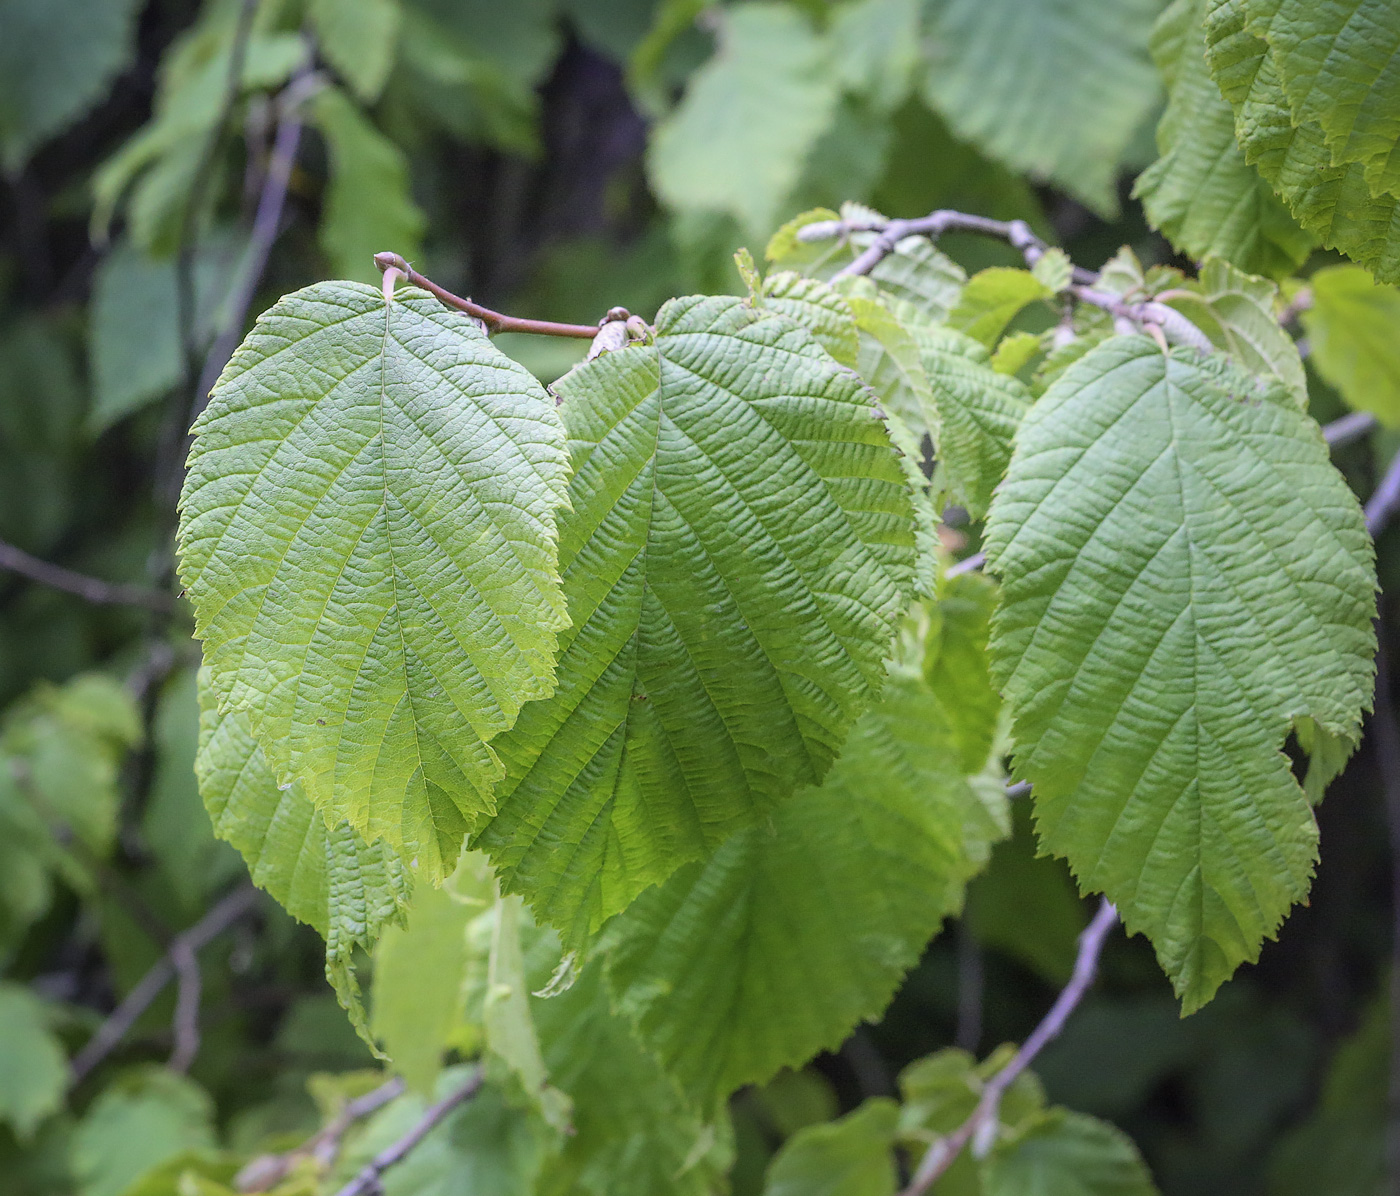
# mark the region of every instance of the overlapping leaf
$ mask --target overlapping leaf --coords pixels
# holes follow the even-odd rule
[[[1273,276],[1287,274],[1303,260],[1316,238],[1299,228],[1280,199],[1247,161],[1235,140],[1234,113],[1211,78],[1204,56],[1205,43],[1201,23],[1207,0],[1174,0],[1153,27],[1152,52],[1169,89],[1169,99],[1156,133],[1160,157],[1137,180],[1134,190],[1151,222],[1179,249],[1195,258],[1220,257],[1249,272]]]
[[[858,1021],[880,1015],[906,969],[914,963],[943,918],[961,905],[964,882],[984,863],[1006,815],[1000,781],[987,762],[998,709],[986,673],[968,708],[981,711],[986,727],[955,729],[918,667],[892,675],[883,700],[859,721],[821,788],[806,791],[777,809],[771,826],[740,831],[703,864],[692,864],[641,897],[604,930],[600,944],[619,1009],[633,1019],[641,1037],[701,1109],[717,1108],[731,1091],[837,1046]],[[982,744],[981,757],[967,770],[960,751],[974,740]]]
[[[929,6],[927,97],[946,118],[955,133],[1013,168],[1064,187],[1104,215],[1118,210],[1114,187],[1117,164],[1139,124],[1147,117],[1159,88],[1147,50],[1149,33],[1159,5],[1153,0],[1078,0],[1070,5],[1056,0],[938,0]]]
[[[557,383],[573,449],[572,512],[561,520],[561,564],[573,627],[561,638],[558,693],[525,708],[515,729],[494,743],[508,766],[497,815],[477,837],[514,890],[575,941],[626,905],[638,892],[763,817],[799,785],[819,782],[854,721],[880,690],[890,636],[912,577],[914,535],[905,480],[864,387],[797,325],[736,298],[675,299],[658,315],[656,341],[604,354]]]
[[[1352,408],[1372,412],[1390,426],[1400,424],[1400,305],[1400,289],[1376,283],[1365,270],[1350,265],[1319,269],[1310,280],[1313,302],[1302,318],[1312,346],[1312,361],[1323,378],[1336,388]]]
[[[1354,497],[1331,465],[1318,431],[1279,385],[1265,385],[1228,362],[1177,349],[1167,356],[1144,337],[1117,337],[1093,349],[1054,383],[1023,423],[1010,469],[988,517],[987,551],[1005,589],[993,636],[993,657],[1014,717],[1017,773],[1034,783],[1041,843],[1068,858],[1082,885],[1116,901],[1128,927],[1148,934],[1188,1011],[1197,1007],[1274,932],[1289,906],[1304,895],[1316,855],[1317,832],[1308,803],[1280,750],[1291,727],[1305,716],[1352,742],[1371,691],[1373,556]]]
[[[491,788],[501,771],[486,741],[510,726],[523,702],[551,693],[555,632],[568,621],[556,573],[555,510],[564,498],[565,454],[555,404],[526,370],[497,352],[471,322],[412,292],[388,305],[377,289],[341,282],[318,285],[286,297],[262,318],[234,357],[198,423],[182,504],[182,572],[222,706],[247,712],[250,727],[280,781],[298,781],[331,825],[347,820],[369,843],[384,839],[431,877],[449,872],[470,820],[492,808]]]

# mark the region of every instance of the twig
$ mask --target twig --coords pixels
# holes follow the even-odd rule
[[[380,1178],[384,1172],[401,1161],[454,1109],[474,1096],[481,1088],[483,1081],[483,1070],[477,1065],[466,1082],[453,1092],[428,1108],[416,1124],[400,1139],[375,1156],[354,1178],[337,1192],[335,1196],[375,1196],[382,1191]]]
[[[0,568],[16,573],[38,583],[82,598],[94,604],[135,606],[163,613],[175,611],[177,604],[173,597],[157,590],[123,583],[108,583],[39,559],[8,543],[0,540]]]
[[[1391,462],[1384,476],[1364,506],[1365,527],[1374,539],[1382,532],[1400,505],[1400,452]]]
[[[1324,425],[1322,429],[1325,441],[1331,447],[1338,447],[1361,438],[1377,426],[1376,417],[1368,412],[1352,412]]]
[[[1048,1013],[1005,1067],[987,1082],[975,1109],[965,1122],[950,1134],[936,1140],[930,1145],[910,1182],[899,1196],[921,1196],[947,1170],[970,1141],[994,1127],[1001,1099],[1006,1091],[1046,1045],[1056,1037],[1095,979],[1099,957],[1106,937],[1118,920],[1114,906],[1105,899],[1090,924],[1080,936],[1078,953],[1070,981],[1059,995]]]
[[[401,1077],[394,1077],[362,1096],[347,1103],[328,1124],[297,1147],[282,1154],[257,1156],[235,1176],[234,1186],[237,1191],[246,1193],[266,1191],[280,1184],[302,1159],[314,1159],[319,1174],[324,1174],[334,1163],[345,1135],[355,1123],[369,1116],[405,1092],[405,1083]]]
[[[944,573],[945,578],[952,578],[981,569],[986,561],[985,553],[977,552],[949,566]]]
[[[170,1070],[180,1073],[187,1072],[198,1052],[200,1041],[199,1015],[202,990],[202,979],[196,955],[187,940],[177,939],[171,942],[168,955],[176,977],[176,1004],[172,1024],[174,1046],[167,1065]]]
[[[389,252],[375,254],[374,261],[381,272],[395,271],[409,283],[428,291],[445,305],[461,311],[481,321],[491,334],[510,332],[593,339],[600,332],[600,325],[580,325],[512,317],[481,306],[468,299],[456,295],[416,272],[400,254]]]
[[[278,125],[267,169],[263,177],[243,271],[229,298],[224,325],[206,356],[191,404],[189,423],[193,422],[207,404],[210,393],[230,358],[241,336],[253,297],[265,271],[271,249],[279,234],[290,178],[295,162],[303,129],[302,104],[323,82],[310,68],[311,56],[308,52],[307,62],[293,78],[278,99]]]
[[[256,890],[250,885],[237,889],[225,896],[193,926],[175,936],[167,952],[141,979],[74,1057],[71,1064],[71,1082],[76,1084],[92,1072],[111,1052],[177,973],[176,958],[186,952],[192,957],[203,947],[234,924],[252,908],[256,899]]]

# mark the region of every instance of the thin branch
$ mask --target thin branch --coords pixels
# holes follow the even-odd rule
[[[982,552],[977,552],[949,566],[944,573],[945,578],[952,578],[981,569],[986,564],[986,554]]]
[[[74,1057],[71,1064],[71,1083],[76,1084],[88,1075],[110,1054],[177,973],[176,958],[186,953],[191,957],[251,910],[256,900],[256,890],[249,884],[226,895],[193,926],[175,936],[167,952],[141,979]]]
[[[452,293],[416,272],[400,254],[389,252],[375,254],[374,261],[381,272],[395,271],[409,283],[428,291],[444,304],[480,320],[491,334],[510,332],[593,339],[600,332],[600,325],[579,325],[514,317],[491,310]]]
[[[483,1084],[483,1071],[478,1065],[463,1085],[427,1109],[417,1123],[399,1140],[378,1154],[348,1183],[337,1192],[335,1196],[375,1196],[382,1191],[380,1178],[385,1171],[402,1161],[450,1112],[477,1094]]]
[[[1400,452],[1391,462],[1383,478],[1364,506],[1365,525],[1374,540],[1383,531],[1400,505]]]
[[[82,598],[94,604],[135,606],[163,613],[173,612],[178,605],[173,597],[157,590],[121,583],[108,583],[39,559],[4,541],[0,541],[0,568],[16,573],[38,583]]]
[[[167,953],[176,977],[176,1004],[172,1024],[174,1046],[167,1065],[170,1070],[181,1073],[187,1072],[198,1052],[200,1041],[199,1015],[202,992],[202,979],[196,954],[186,939],[175,939],[171,943]]]
[[[1350,443],[1363,437],[1377,426],[1376,417],[1368,412],[1352,412],[1326,424],[1322,429],[1325,441],[1329,446],[1334,448]]]
[[[401,1077],[394,1077],[367,1093],[347,1103],[327,1125],[298,1146],[282,1154],[257,1156],[240,1171],[234,1181],[235,1190],[245,1193],[264,1192],[280,1184],[304,1158],[314,1160],[319,1175],[326,1173],[335,1162],[344,1136],[355,1123],[369,1116],[405,1092],[405,1083]]]
[[[1108,934],[1117,921],[1117,911],[1105,898],[1091,923],[1080,936],[1078,953],[1070,980],[1047,1014],[1006,1066],[987,1082],[976,1108],[964,1123],[951,1133],[934,1141],[929,1147],[910,1182],[899,1196],[922,1196],[947,1170],[968,1143],[995,1126],[1001,1099],[1014,1081],[1031,1063],[1044,1047],[1060,1033],[1065,1023],[1094,981],[1102,948]]]
[[[262,182],[243,270],[228,300],[225,324],[207,354],[191,404],[189,423],[193,422],[207,404],[209,395],[241,338],[250,305],[266,269],[271,250],[279,234],[291,175],[299,147],[304,124],[302,109],[304,103],[323,82],[311,68],[312,55],[308,52],[307,61],[280,95],[277,102],[279,117],[272,150]]]

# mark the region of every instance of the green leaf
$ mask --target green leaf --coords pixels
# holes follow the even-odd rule
[[[1022,331],[1018,331],[1004,337],[998,345],[991,359],[992,368],[999,373],[1015,377],[1042,351],[1042,339],[1038,334]]]
[[[1158,1196],[1156,1187],[1136,1147],[1128,1137],[1112,1125],[1086,1115],[1065,1110],[1056,1110],[1008,1147],[994,1150],[983,1168],[981,1189],[986,1196],[1025,1196],[1028,1192],[1050,1196]]]
[[[1018,379],[995,371],[982,344],[950,328],[928,327],[917,332],[921,360],[933,402],[932,430],[942,477],[952,497],[975,518],[982,518],[1011,457],[1012,438],[1030,404],[1030,394]]]
[[[1070,285],[1073,279],[1073,264],[1063,249],[1053,246],[1043,251],[1031,267],[1031,273],[1046,289],[1052,296],[1060,294]]]
[[[21,1140],[29,1140],[44,1119],[61,1108],[69,1077],[65,1051],[50,1029],[48,1011],[43,1001],[20,984],[0,982],[0,1085],[0,1120],[8,1123]]]
[[[360,281],[377,281],[380,275],[372,259],[377,252],[390,250],[411,258],[417,253],[425,221],[410,192],[407,162],[401,150],[374,127],[349,98],[333,87],[320,90],[311,104],[312,115],[326,140],[331,170],[318,237],[335,276]]]
[[[769,276],[763,283],[757,306],[772,310],[807,328],[822,347],[841,364],[856,367],[860,343],[859,332],[851,305],[839,292],[817,279],[805,277],[793,271],[780,271]]]
[[[794,323],[730,297],[693,297],[669,302],[657,317],[655,343],[608,352],[557,383],[573,454],[572,509],[560,521],[561,568],[573,626],[561,638],[557,694],[525,708],[515,729],[493,741],[507,767],[497,814],[474,838],[490,853],[507,889],[521,894],[574,945],[648,886],[762,818],[798,786],[820,780],[856,718],[879,694],[888,644],[914,574],[914,532],[905,478],[862,384]]]
[[[806,1127],[792,1136],[774,1158],[767,1173],[763,1196],[892,1196],[899,1184],[892,1150],[900,1107],[888,1097],[867,1098],[855,1111],[833,1122]]]
[[[1116,173],[1129,141],[1152,109],[1159,85],[1147,52],[1148,35],[1158,10],[1157,0],[1082,0],[1068,5],[1057,0],[935,0],[928,6],[926,99],[947,119],[954,133],[1016,170],[1065,189],[1105,217],[1117,215]]]
[[[858,373],[880,398],[884,411],[893,413],[909,428],[915,439],[931,434],[936,421],[932,395],[920,352],[920,344],[912,332],[879,300],[852,293],[846,298],[859,332]]]
[[[1016,1049],[1005,1043],[979,1064],[967,1051],[949,1047],[909,1064],[899,1076],[899,1089],[904,1101],[900,1119],[900,1136],[908,1142],[927,1143],[929,1133],[946,1134],[958,1128],[975,1109],[985,1090],[986,1083],[1009,1063]],[[998,1137],[1013,1136],[1042,1117],[1046,1097],[1037,1076],[1027,1069],[1015,1078],[997,1106]]]
[[[104,256],[95,274],[89,316],[88,349],[92,376],[93,404],[87,419],[94,435],[165,394],[179,382],[183,366],[179,335],[176,265],[175,260],[156,261],[124,238]],[[202,337],[211,331],[219,302],[226,292],[235,255],[231,238],[207,242],[195,255],[196,329]]]
[[[878,1017],[944,917],[960,908],[964,882],[986,862],[990,839],[1000,836],[1005,800],[998,780],[988,792],[968,777],[989,767],[986,752],[970,770],[962,767],[957,733],[944,722],[939,702],[919,673],[895,672],[880,703],[858,722],[821,788],[804,792],[777,809],[770,828],[751,828],[732,837],[706,862],[691,865],[640,897],[604,930],[600,942],[618,1009],[634,1020],[639,1035],[702,1110],[718,1109],[729,1093],[746,1083],[764,1082],[782,1067],[800,1065],[821,1049],[834,1050],[859,1021]]]
[[[0,26],[5,32],[0,42],[0,159],[7,174],[18,174],[39,146],[71,125],[99,102],[133,57],[136,18],[142,6],[134,0],[0,0]]]
[[[106,1086],[92,1103],[77,1128],[72,1141],[71,1166],[80,1196],[118,1196],[149,1172],[184,1151],[210,1149],[215,1145],[212,1124],[214,1109],[208,1093],[187,1078],[160,1067],[150,1066],[128,1071]]]
[[[1312,0],[1243,0],[1248,23],[1269,43],[1279,70],[1279,78],[1296,122],[1314,122],[1322,128],[1333,165],[1361,163],[1370,192],[1400,194],[1400,78],[1394,72],[1394,60],[1400,49],[1400,13],[1392,0],[1336,0],[1322,5]]]
[[[1103,890],[1117,905],[1129,930],[1149,936],[1188,1013],[1203,1004],[1242,961],[1251,960],[1306,889],[1316,855],[1316,823],[1280,749],[1293,723],[1308,715],[1330,732],[1354,740],[1372,689],[1374,559],[1355,498],[1330,463],[1318,430],[1281,386],[1259,382],[1227,361],[1179,349],[1166,356],[1146,337],[1114,337],[1069,368],[1034,406],[1020,430],[1009,473],[991,507],[985,540],[991,566],[1003,579],[1003,605],[993,626],[992,657],[1014,720],[1016,772],[1033,783],[1041,843],[1069,860],[1084,890]]]
[[[350,86],[361,101],[368,103],[379,97],[394,62],[401,12],[397,0],[311,0],[308,15],[317,35],[319,47],[329,63]]]
[[[692,76],[681,104],[657,126],[650,142],[648,172],[657,195],[672,208],[730,213],[751,236],[765,237],[775,225],[780,206],[798,182],[810,151],[835,117],[841,84],[832,70],[827,44],[796,8],[770,3],[756,3],[722,11],[716,55]]]
[[[915,70],[919,64],[919,27],[921,12],[920,0],[847,0],[834,8],[829,27],[828,39],[831,46],[835,73],[847,91],[862,96],[879,115],[888,116],[903,103],[911,90]]]
[[[410,290],[388,304],[376,289],[349,282],[303,288],[264,314],[231,361],[199,421],[182,499],[181,568],[221,705],[248,713],[250,727],[282,784],[298,780],[331,826],[345,819],[371,843],[384,838],[431,879],[449,873],[471,819],[493,808],[490,787],[501,772],[487,741],[511,725],[523,702],[551,693],[555,634],[567,621],[556,568],[555,510],[565,499],[563,434],[553,401],[527,371],[498,352],[471,322]]]
[[[924,640],[923,677],[950,735],[962,771],[970,775],[982,771],[991,754],[996,734],[1001,701],[991,678],[988,651],[991,618],[998,602],[997,587],[988,577],[973,573],[940,578],[937,602],[929,605],[930,625]]]
[[[1263,377],[1277,379],[1293,395],[1301,409],[1307,409],[1307,386],[1302,361],[1291,337],[1280,326],[1276,312],[1277,286],[1268,280],[1241,272],[1223,260],[1211,259],[1202,264],[1198,281],[1168,293],[1164,301],[1179,308],[1211,341],[1248,370]]]
[[[947,317],[950,326],[967,334],[990,350],[1010,323],[1023,308],[1036,300],[1052,298],[1054,293],[1040,278],[1025,270],[1007,267],[992,267],[978,273],[968,280],[956,305]]]
[[[1400,425],[1400,289],[1378,284],[1360,267],[1338,266],[1321,269],[1310,278],[1313,303],[1301,316],[1312,347],[1312,361],[1321,376],[1338,391],[1351,408],[1371,412],[1389,426]]]
[[[1361,163],[1334,164],[1321,126],[1292,112],[1279,79],[1276,57],[1262,36],[1262,26],[1256,20],[1246,27],[1246,11],[1242,0],[1208,0],[1205,18],[1206,54],[1213,78],[1234,110],[1236,137],[1247,158],[1282,197],[1297,221],[1329,247],[1344,252],[1386,282],[1400,281],[1400,220],[1396,214],[1396,196],[1371,191]]]
[[[424,1095],[432,1093],[444,1054],[463,1015],[463,977],[468,958],[467,926],[491,901],[489,872],[476,857],[464,856],[453,879],[441,888],[420,885],[404,925],[386,925],[375,949],[370,1028],[411,1090]]]
[[[1159,18],[1152,35],[1152,52],[1169,89],[1169,100],[1156,132],[1159,157],[1136,181],[1133,194],[1142,201],[1148,220],[1180,251],[1197,259],[1219,256],[1245,271],[1276,277],[1290,273],[1303,261],[1316,239],[1296,225],[1287,208],[1245,157],[1235,139],[1234,113],[1211,78],[1206,62],[1202,19],[1208,0],[1174,0]]]
[[[611,1012],[600,968],[590,964],[568,990],[558,996],[534,1001],[534,1011],[550,1075],[573,1100],[575,1132],[547,1167],[539,1191],[558,1194],[582,1192],[594,1196],[711,1196],[721,1188],[732,1159],[723,1127],[700,1119],[630,1032],[624,1019]]]

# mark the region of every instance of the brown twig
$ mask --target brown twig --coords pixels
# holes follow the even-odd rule
[[[1005,1067],[988,1081],[972,1114],[953,1132],[934,1141],[928,1148],[913,1177],[900,1196],[922,1196],[947,1170],[970,1141],[994,1124],[1003,1095],[1046,1045],[1057,1036],[1094,981],[1104,941],[1117,920],[1115,907],[1105,899],[1090,924],[1080,936],[1078,953],[1070,981],[1059,995],[1048,1013]]]
[[[282,1154],[258,1156],[248,1163],[233,1180],[236,1191],[247,1193],[267,1191],[281,1183],[303,1158],[314,1160],[319,1174],[325,1174],[334,1163],[345,1135],[354,1124],[375,1112],[405,1092],[405,1083],[401,1077],[394,1077],[367,1093],[347,1103],[327,1125],[298,1146]]]
[[[71,1083],[76,1084],[92,1072],[116,1047],[183,965],[175,961],[187,955],[191,960],[200,949],[226,930],[252,909],[258,893],[250,884],[236,889],[224,897],[191,927],[174,937],[167,952],[141,979],[74,1057],[70,1069]],[[176,1029],[178,1053],[181,1028],[177,1023]],[[194,1016],[197,1020],[198,993],[196,989]],[[196,1024],[194,1046],[197,1051],[198,1033]]]
[[[580,325],[513,317],[489,309],[456,295],[415,271],[401,255],[391,252],[380,252],[373,257],[376,265],[383,273],[394,269],[407,282],[429,292],[445,305],[465,313],[481,321],[491,334],[509,332],[592,339],[599,334],[600,325]]]
[[[173,597],[157,590],[123,583],[108,583],[39,559],[8,543],[0,540],[0,568],[16,573],[38,583],[82,598],[94,604],[135,606],[163,613],[173,612],[178,605]]]
[[[476,1095],[483,1083],[483,1070],[477,1065],[463,1085],[427,1109],[417,1123],[400,1139],[375,1156],[354,1178],[337,1192],[335,1196],[375,1196],[383,1190],[379,1179],[385,1171],[402,1161],[450,1112]]]

